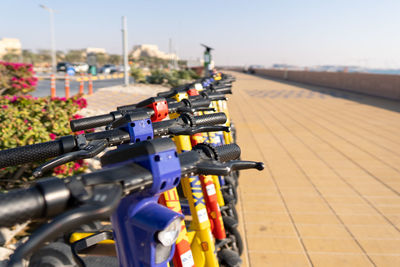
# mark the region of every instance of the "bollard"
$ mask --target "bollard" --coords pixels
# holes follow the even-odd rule
[[[89,74],[89,81],[88,83],[89,95],[92,95],[93,93],[93,85],[92,78],[92,74]]]
[[[67,100],[70,96],[70,90],[69,75],[67,74],[65,74],[65,98],[67,98]]]
[[[56,96],[56,84],[55,75],[53,74],[51,74],[51,98],[55,98]]]
[[[81,78],[79,92],[79,94],[83,95],[84,93],[84,75],[82,72],[80,76],[81,76]]]

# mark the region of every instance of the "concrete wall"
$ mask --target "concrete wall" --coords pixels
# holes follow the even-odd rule
[[[256,70],[256,74],[274,78],[313,85],[321,86],[357,92],[398,100],[400,100],[400,75],[371,74],[361,73],[351,73],[329,72],[290,71],[267,69],[260,70]]]

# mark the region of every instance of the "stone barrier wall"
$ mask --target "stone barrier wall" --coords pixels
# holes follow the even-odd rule
[[[356,92],[398,100],[400,100],[400,75],[373,74],[363,73],[326,72],[295,71],[265,69],[256,70],[256,74],[274,78],[313,85],[333,88]]]

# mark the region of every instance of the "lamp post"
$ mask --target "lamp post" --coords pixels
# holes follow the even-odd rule
[[[128,39],[127,24],[127,20],[126,16],[123,16],[122,19],[122,30],[123,48],[123,55],[124,73],[124,85],[127,86],[129,85],[128,65]]]
[[[40,5],[40,7],[46,10],[50,13],[50,23],[51,41],[51,48],[52,66],[52,72],[55,73],[56,71],[56,54],[55,43],[55,39],[54,20],[54,12],[55,10],[44,5]]]

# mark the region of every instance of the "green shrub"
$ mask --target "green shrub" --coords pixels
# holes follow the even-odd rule
[[[152,84],[161,84],[168,85],[174,87],[178,86],[182,84],[187,83],[193,80],[198,78],[198,76],[194,71],[190,70],[174,70],[170,71],[166,70],[156,69],[151,71],[151,75],[147,76],[147,82],[151,83]]]
[[[190,70],[182,70],[176,71],[176,75],[177,75],[179,79],[188,80],[198,79],[199,77],[194,71],[189,69]]]
[[[42,98],[35,98],[31,96],[2,96],[0,99],[0,150],[42,142],[50,141],[62,136],[72,134],[68,123],[72,119],[80,118],[80,115],[73,115],[80,109],[86,107],[86,100],[77,96],[69,99],[61,98],[50,99],[50,97]],[[37,167],[40,163],[34,163],[21,166],[0,169],[0,185],[2,190],[20,186],[25,182],[33,180],[31,174],[33,169]],[[84,171],[86,167],[81,160],[80,162],[72,162],[54,169],[53,175],[63,177]]]
[[[31,64],[18,63],[0,62],[0,95],[19,95],[26,94],[34,90],[37,83],[37,79],[34,75],[33,69]]]
[[[131,66],[131,72],[130,70],[131,75],[135,80],[135,82],[137,82],[141,83],[146,81],[145,76],[141,68],[138,68]]]

